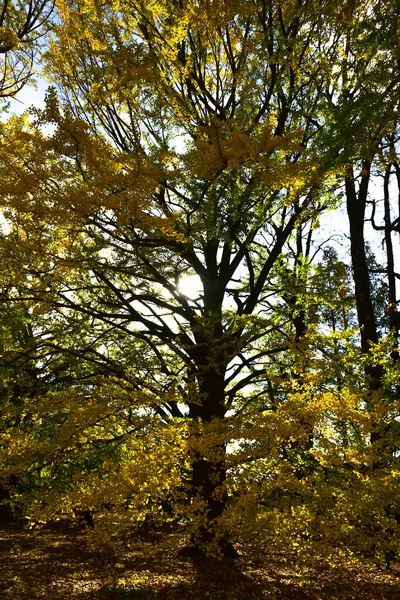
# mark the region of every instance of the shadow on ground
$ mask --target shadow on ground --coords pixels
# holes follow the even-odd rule
[[[84,531],[57,524],[35,531],[29,530],[23,521],[0,523],[0,600],[34,600],[38,599],[63,600],[129,600],[142,599],[199,600],[203,598],[213,600],[255,600],[259,599],[280,600],[400,600],[400,570],[397,565],[392,573],[378,571],[372,563],[364,561],[350,568],[325,566],[317,561],[311,566],[300,566],[287,556],[272,550],[262,555],[249,554],[236,561],[231,560],[221,561],[176,556],[171,552],[157,555],[149,554],[150,542],[138,539],[130,551],[119,554],[110,550],[93,549],[87,544]],[[162,542],[161,533],[151,540],[153,547]]]

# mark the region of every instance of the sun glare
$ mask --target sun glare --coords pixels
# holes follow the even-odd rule
[[[178,289],[181,294],[191,299],[196,299],[199,295],[202,288],[200,278],[196,275],[185,276],[180,278],[178,286]]]

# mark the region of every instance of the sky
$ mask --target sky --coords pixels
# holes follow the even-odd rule
[[[32,84],[25,85],[22,90],[18,93],[16,98],[9,99],[10,108],[7,114],[20,114],[32,106],[32,105],[38,108],[43,108],[45,95],[47,89],[50,84],[45,79],[39,78],[35,86]]]

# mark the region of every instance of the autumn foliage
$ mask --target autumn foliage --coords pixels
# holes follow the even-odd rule
[[[40,59],[44,75],[51,81],[43,111],[35,108],[0,123],[0,195],[4,226],[0,239],[2,316],[1,321],[0,473],[14,507],[35,523],[94,514],[93,540],[113,544],[149,527],[179,527],[190,549],[222,557],[270,539],[284,549],[296,549],[303,555],[342,553],[375,553],[383,565],[399,551],[400,497],[398,454],[400,385],[395,250],[400,214],[392,199],[394,183],[400,184],[397,144],[400,78],[399,17],[392,1],[158,0],[59,0]],[[347,210],[350,227],[349,258],[343,257],[320,225],[330,213],[336,236],[344,232],[339,210]],[[367,245],[366,222],[384,235],[384,256]]]

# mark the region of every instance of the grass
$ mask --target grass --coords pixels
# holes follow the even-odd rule
[[[306,566],[292,556],[282,554],[270,547],[261,552],[251,551],[236,561],[203,560],[149,552],[151,547],[160,543],[167,534],[161,532],[148,541],[137,540],[128,552],[94,549],[87,544],[84,531],[56,524],[36,531],[29,530],[22,521],[0,523],[0,600],[79,600],[198,600],[202,599],[217,600],[400,600],[400,566],[395,563],[392,572],[379,571],[371,560],[361,560],[349,566],[337,564],[329,567],[316,559],[312,565]]]

